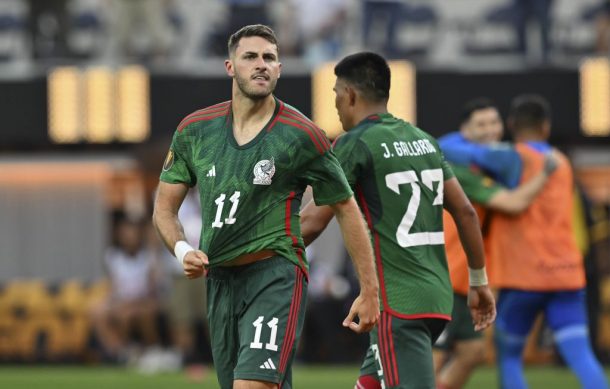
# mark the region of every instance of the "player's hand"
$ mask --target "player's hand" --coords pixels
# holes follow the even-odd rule
[[[357,333],[370,332],[377,323],[380,317],[378,293],[361,293],[353,302],[349,313],[342,323],[343,326],[348,328]],[[354,320],[357,316],[359,320],[357,324]]]
[[[559,162],[558,157],[555,151],[552,151],[545,154],[543,170],[546,175],[549,176],[554,173],[554,172],[557,168]]]
[[[468,295],[468,304],[473,319],[473,323],[476,331],[482,330],[490,326],[494,321],[496,317],[496,307],[495,300],[491,291],[488,286],[471,286]]]
[[[205,253],[200,250],[194,250],[188,252],[184,257],[183,267],[185,276],[190,279],[195,279],[207,274],[207,270],[206,266],[209,265],[208,257]]]

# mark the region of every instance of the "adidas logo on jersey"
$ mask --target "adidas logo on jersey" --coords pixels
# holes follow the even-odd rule
[[[216,175],[215,165],[213,165],[211,169],[208,171],[207,176],[208,177],[215,177]]]
[[[260,369],[269,370],[275,370],[276,368],[271,358],[268,358],[268,359],[265,363],[260,366]]]

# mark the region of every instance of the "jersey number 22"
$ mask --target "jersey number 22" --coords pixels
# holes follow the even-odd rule
[[[412,189],[412,195],[408,202],[407,209],[398,227],[396,234],[396,238],[399,245],[404,248],[409,247],[427,245],[438,245],[444,243],[444,235],[443,231],[433,232],[419,232],[411,233],[410,231],[416,218],[420,206],[421,196],[421,190],[420,183],[415,170],[408,170],[389,174],[385,176],[386,186],[396,194],[400,194],[400,185],[405,184],[410,184]],[[421,183],[434,192],[434,182],[439,182],[436,191],[436,196],[432,202],[432,206],[443,205],[443,174],[442,169],[431,169],[421,171]]]

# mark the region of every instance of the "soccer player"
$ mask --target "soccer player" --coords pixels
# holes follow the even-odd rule
[[[476,328],[483,329],[493,321],[495,316],[494,299],[487,285],[481,233],[476,214],[446,162],[435,139],[425,132],[387,112],[390,84],[390,70],[385,59],[375,53],[363,52],[346,57],[336,65],[335,103],[343,128],[349,132],[337,139],[334,149],[350,183],[357,193],[357,200],[368,223],[374,248],[381,289],[382,313],[378,326],[371,332],[369,349],[362,366],[356,388],[436,388],[432,357],[432,345],[450,319],[453,296],[445,256],[442,218],[443,206],[452,214],[460,228],[462,241],[468,254],[471,280],[469,303]],[[332,209],[310,203],[301,212],[302,232],[306,244],[314,240],[332,218]]]
[[[454,303],[451,322],[447,326],[435,344],[434,356],[435,368],[437,372],[437,389],[458,389],[464,386],[473,370],[484,361],[485,343],[481,332],[474,330],[467,303],[468,286],[468,275],[466,271],[466,256],[460,243],[458,231],[449,214],[444,212],[445,247],[454,294]],[[482,173],[480,169],[474,166],[452,165],[452,169],[461,186],[477,211],[483,230],[489,222],[490,215],[487,210],[498,211],[510,214],[517,214],[524,211],[543,188],[548,176],[553,172],[557,165],[553,156],[549,155],[543,169],[530,180],[520,185],[514,190],[508,189]],[[466,103],[463,108],[459,133],[453,133],[439,139],[439,144],[443,149],[445,138],[460,136],[472,142],[485,144],[499,142],[504,132],[503,125],[498,109],[488,98],[477,98]],[[493,260],[487,255],[488,265],[493,265]]]
[[[573,191],[573,175],[568,159],[558,152],[558,169],[549,179],[541,193],[526,211],[516,216],[497,214],[491,219],[489,253],[493,261],[494,282],[499,289],[498,316],[495,333],[501,388],[527,388],[523,370],[522,353],[527,336],[538,313],[544,313],[559,352],[567,364],[577,376],[583,388],[592,389],[609,388],[604,373],[591,348],[588,331],[584,292],[585,278],[582,257],[575,242],[572,223]],[[554,149],[547,143],[551,128],[549,103],[538,95],[522,95],[513,100],[508,120],[515,142],[514,149],[491,149],[475,144],[460,144],[450,154],[468,153],[468,157],[484,168],[503,176],[505,180],[512,181],[504,164],[518,166],[518,182],[524,182],[536,174],[544,163],[544,155]]]
[[[274,97],[273,92],[281,71],[276,36],[268,26],[252,25],[241,28],[228,41],[229,57],[225,62],[227,74],[232,78],[232,100],[191,113],[178,126],[161,174],[153,218],[161,238],[182,264],[187,278],[197,278],[207,273],[209,327],[214,363],[222,389],[291,388],[291,366],[303,322],[307,279],[307,266],[298,215],[302,195],[307,185],[312,185],[316,204],[331,206],[337,217],[360,280],[361,290],[343,324],[356,332],[370,331],[379,318],[378,282],[374,272],[373,254],[365,226],[351,190],[323,132],[296,109]],[[199,250],[187,244],[177,213],[189,187],[198,186],[202,211],[202,229]]]

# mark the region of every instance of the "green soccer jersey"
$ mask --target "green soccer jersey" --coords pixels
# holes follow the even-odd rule
[[[462,188],[471,202],[478,204],[486,205],[495,194],[504,188],[492,179],[483,174],[481,171],[475,168],[459,165],[451,164],[452,169]]]
[[[445,160],[435,139],[423,131],[389,114],[381,114],[368,117],[336,141],[335,152],[344,170],[349,183],[356,193],[358,201],[371,231],[381,289],[382,309],[396,316],[404,318],[450,318],[453,297],[444,248],[443,217],[443,182],[453,176],[452,170]]]
[[[178,125],[160,177],[161,181],[168,183],[182,183],[192,186],[197,185],[200,195],[203,223],[199,248],[208,255],[212,267],[241,255],[270,248],[307,271],[307,265],[300,231],[299,214],[302,195],[307,185],[312,186],[316,204],[331,204],[349,198],[352,194],[341,168],[324,133],[296,109],[276,99],[275,111],[269,122],[251,142],[240,146],[233,137],[231,101],[225,102],[190,114]]]

